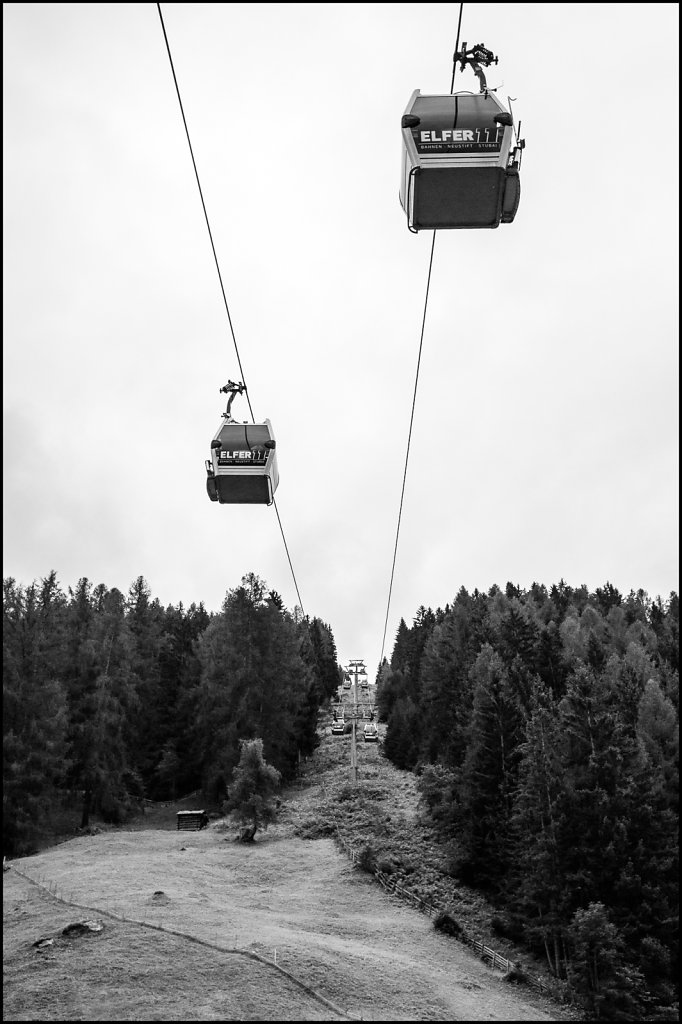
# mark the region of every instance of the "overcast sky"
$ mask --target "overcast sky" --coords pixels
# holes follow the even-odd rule
[[[208,500],[204,463],[227,402],[219,387],[242,379],[156,4],[4,3],[3,7],[4,333],[4,574],[25,585],[55,569],[64,590],[83,577],[124,591],[141,574],[162,605],[201,602],[213,612],[246,573],[255,572],[293,609],[300,595],[305,612],[330,624],[341,662],[363,658],[373,677],[382,651],[389,657],[401,616],[410,625],[419,606],[444,607],[459,591],[533,582],[643,589],[652,597],[679,591],[678,176],[678,4],[463,4],[460,42],[483,43],[500,58],[486,75],[526,138],[517,219],[494,230],[437,232],[392,594],[388,599],[433,232],[410,233],[398,197],[401,151],[400,119],[413,92],[449,94],[460,4],[161,4],[161,9],[254,419],[272,420],[281,478],[274,507],[221,505]],[[454,89],[479,90],[473,72],[457,70]],[[238,420],[251,419],[245,398],[231,407]]]

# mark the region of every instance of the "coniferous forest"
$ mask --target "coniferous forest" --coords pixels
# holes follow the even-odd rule
[[[462,588],[446,610],[419,609],[411,627],[401,621],[391,659],[380,667],[377,698],[381,720],[387,722],[385,753],[397,766],[417,772],[422,802],[448,850],[452,873],[463,882],[486,891],[498,910],[496,923],[499,933],[524,942],[545,959],[555,977],[567,980],[594,1018],[621,1020],[678,1020],[678,957],[679,599],[673,592],[665,605],[640,591],[623,596],[609,584],[593,593],[560,582],[549,590],[535,583],[527,593],[512,585],[471,594]]]
[[[295,776],[300,756],[308,756],[317,746],[317,709],[337,690],[339,675],[334,638],[326,623],[287,612],[279,595],[252,573],[226,595],[220,614],[209,614],[202,605],[161,607],[143,577],[137,577],[127,594],[82,579],[65,595],[55,573],[24,587],[12,579],[4,579],[3,629],[4,855],[29,853],[53,830],[63,808],[77,806],[81,828],[96,814],[106,822],[121,823],[141,810],[144,799],[169,800],[200,790],[208,804],[219,807],[227,797],[230,776],[240,760],[240,739],[261,738],[265,757],[286,782]]]
[[[384,753],[397,767],[417,774],[424,812],[437,828],[454,877],[489,896],[499,932],[532,949],[581,1000],[592,1020],[677,1020],[678,929],[679,599],[674,592],[665,603],[640,591],[624,596],[609,584],[592,592],[560,582],[548,589],[541,585],[459,593],[446,609],[419,608],[411,626],[400,623],[391,657],[381,664],[376,677],[379,719],[386,723]],[[252,573],[226,594],[220,613],[208,613],[202,604],[162,608],[142,576],[125,593],[82,579],[65,593],[53,572],[28,586],[4,579],[3,622],[4,855],[29,854],[54,831],[64,809],[76,810],[85,829],[93,816],[117,824],[140,812],[144,799],[169,800],[200,790],[207,803],[220,807],[227,798],[242,739],[262,739],[264,757],[285,782],[295,778],[300,760],[316,748],[318,711],[336,692],[342,674],[330,625],[285,608],[279,595]]]

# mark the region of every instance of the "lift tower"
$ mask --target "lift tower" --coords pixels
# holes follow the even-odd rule
[[[351,745],[351,775],[353,782],[357,782],[357,750],[356,731],[358,715],[358,673],[366,674],[364,660],[355,659],[349,662],[349,668],[353,675],[353,707],[352,722]]]

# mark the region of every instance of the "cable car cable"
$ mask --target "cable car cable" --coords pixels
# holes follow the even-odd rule
[[[454,81],[457,63],[456,58],[459,48],[460,33],[463,9],[464,4],[460,2],[460,8],[456,39],[455,50],[453,57],[453,66],[451,84],[451,94],[454,93]]]
[[[276,501],[273,497],[273,504],[279,525],[281,534],[290,568],[293,580],[301,609],[305,617],[305,612],[299,590],[287,544],[284,533]]]
[[[379,667],[383,660],[393,584],[405,489],[414,416],[426,317],[435,246],[436,232],[434,229],[432,242],[420,339],[408,436],[398,517],[386,612]],[[456,69],[456,57],[458,53],[463,9],[463,1],[460,5],[451,83],[451,95],[454,91],[454,81]]]
[[[193,150],[169,43],[161,9],[161,4],[157,3],[157,7],[181,113],[202,206],[218,276],[222,295],[237,359],[251,417],[255,424],[255,418],[246,386],[246,379],[243,369],[225,291],[208,215]],[[305,618],[305,612],[277,505],[273,496],[273,503],[300,607]]]
[[[243,370],[232,322],[212,233],[199,177],[179,88],[161,9],[161,3],[156,4],[159,15],[181,113],[197,184],[218,276],[231,334],[240,371],[240,380],[246,384],[246,378]],[[247,388],[246,393],[247,400],[252,417],[255,421]]]
[[[434,252],[435,247],[436,231],[434,230],[433,235],[427,282],[419,347],[409,428],[401,494],[390,582],[383,638],[379,665],[381,665],[383,658],[389,612],[397,552],[408,463],[414,416],[425,325]]]

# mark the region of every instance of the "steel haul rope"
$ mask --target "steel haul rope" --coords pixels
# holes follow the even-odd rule
[[[214,259],[217,271],[222,295],[242,381],[246,386],[246,377],[244,373],[226,295],[202,189],[192,146],[169,43],[161,9],[161,4],[157,3],[157,7],[177,95],[198,188]],[[285,535],[276,501],[273,496],[273,502],[277,519],[300,607],[305,618],[305,612]],[[245,387],[246,395],[251,418],[254,423],[255,419],[247,387]]]
[[[386,635],[394,577],[406,481],[418,383],[429,293],[435,245],[436,232],[434,229],[430,257],[419,347],[408,436],[397,525],[385,620],[379,665],[383,663]],[[458,51],[463,8],[464,4],[460,3],[460,7],[455,48],[455,55]],[[456,69],[456,62],[453,57],[453,68],[450,92],[454,92],[454,81]]]

